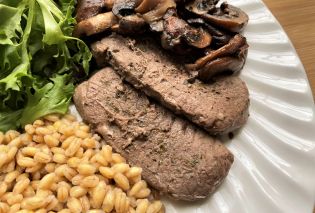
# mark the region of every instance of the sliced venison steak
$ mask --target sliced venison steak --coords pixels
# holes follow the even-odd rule
[[[216,78],[214,83],[205,84],[197,80],[193,83],[189,83],[190,75],[179,67],[179,63],[174,62],[166,53],[153,42],[147,42],[143,39],[136,43],[129,39],[116,35],[111,35],[92,45],[92,51],[99,66],[104,66],[108,63],[127,81],[137,88],[143,91],[149,96],[157,100],[163,105],[177,114],[182,114],[196,124],[202,127],[211,134],[223,134],[241,127],[246,121],[248,117],[249,97],[248,89],[245,84],[240,78],[233,76],[225,76]]]
[[[204,198],[213,192],[221,183],[226,176],[233,162],[233,155],[216,139],[210,136],[204,131],[190,123],[178,117],[166,109],[154,103],[150,102],[146,96],[123,82],[118,74],[110,68],[105,68],[95,74],[87,81],[78,86],[75,91],[74,100],[76,107],[83,119],[92,125],[96,132],[100,133],[103,137],[106,143],[110,145],[119,153],[126,158],[129,163],[134,166],[139,166],[143,168],[143,178],[155,189],[176,199],[191,201]]]

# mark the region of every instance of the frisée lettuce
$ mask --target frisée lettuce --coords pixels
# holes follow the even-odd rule
[[[72,37],[72,33],[75,20],[72,16],[75,6],[74,0],[60,0],[56,2],[52,0],[0,0],[0,12],[1,16],[0,21],[0,131],[4,131],[17,128],[33,121],[38,118],[51,113],[66,113],[74,91],[75,76],[83,76],[88,73],[91,54],[84,42],[76,38]]]

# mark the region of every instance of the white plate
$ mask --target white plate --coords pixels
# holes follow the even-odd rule
[[[286,34],[270,12],[260,0],[229,0],[230,3],[243,9],[250,17],[249,23],[244,32],[250,46],[247,62],[240,76],[248,85],[251,100],[249,120],[245,126],[232,141],[227,141],[227,146],[234,153],[235,161],[226,180],[213,196],[203,202],[194,203],[166,202],[167,212],[172,213],[247,213],[278,213],[312,213],[315,199],[315,131],[314,104],[312,95],[304,69],[291,43]]]
[[[315,197],[315,133],[314,102],[304,69],[291,43],[282,28],[260,0],[231,0],[230,3],[243,9],[250,16],[250,21],[244,33],[250,46],[246,65],[241,74],[241,78],[247,83],[250,93],[251,102],[249,120],[243,129],[238,132],[233,140],[227,140],[226,144],[235,156],[235,161],[225,181],[215,194],[202,202],[190,203],[177,202],[165,200],[166,207],[168,213],[260,213],[311,213],[314,205]]]

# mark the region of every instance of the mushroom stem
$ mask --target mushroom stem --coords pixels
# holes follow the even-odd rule
[[[220,57],[229,55],[233,54],[238,51],[240,47],[244,46],[246,43],[246,38],[242,36],[239,33],[232,38],[228,44],[218,49],[211,52],[207,55],[199,59],[193,64],[187,64],[186,67],[187,69],[192,70],[197,70],[204,66],[204,65],[210,61]]]
[[[103,0],[105,8],[108,10],[111,10],[112,9],[115,2],[115,0]]]
[[[147,12],[151,10],[159,4],[159,1],[157,0],[144,0],[135,8],[135,12],[140,13],[142,14]]]
[[[149,24],[155,21],[157,21],[163,18],[164,15],[169,8],[176,8],[176,2],[175,4],[174,0],[160,0],[158,4],[150,11],[144,14],[143,15],[144,20]]]
[[[102,32],[110,28],[114,25],[118,23],[118,20],[115,15],[111,12],[106,12],[108,13],[103,13],[87,19],[80,22],[75,26],[74,32],[74,36],[79,37],[85,35],[89,36],[95,34]]]
[[[139,33],[144,31],[144,27],[146,26],[146,22],[144,20],[140,15],[134,14],[135,15],[131,15],[123,17],[119,20],[119,27],[117,31],[122,34],[128,34]]]

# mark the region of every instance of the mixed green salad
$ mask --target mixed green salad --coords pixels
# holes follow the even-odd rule
[[[84,42],[71,36],[75,22],[73,15],[75,4],[74,0],[61,0],[57,1],[49,0],[0,0],[0,131],[5,131],[9,129],[15,129],[33,121],[38,118],[51,113],[65,113],[68,109],[74,90],[74,86],[75,76],[81,76],[88,73],[91,54]]]

